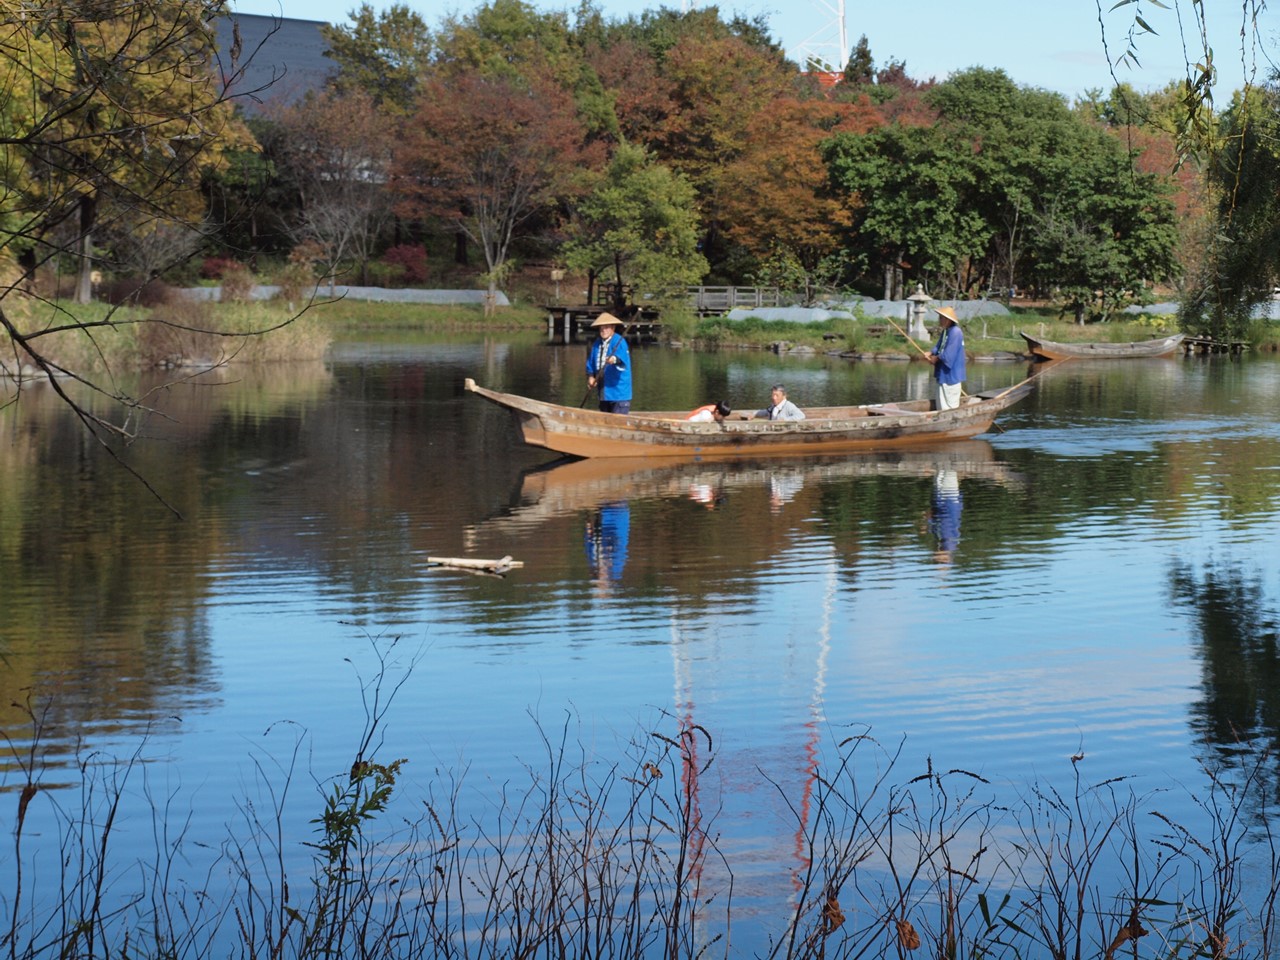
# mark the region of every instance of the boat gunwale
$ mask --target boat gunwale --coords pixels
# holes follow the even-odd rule
[[[995,392],[994,396],[983,394],[972,395],[972,401],[950,410],[913,410],[896,403],[807,408],[804,421],[773,421],[762,418],[731,417],[721,421],[688,421],[680,411],[635,411],[621,414],[578,408],[489,389],[478,385],[472,378],[466,378],[465,388],[501,406],[539,417],[551,416],[562,422],[569,419],[611,428],[625,424],[639,430],[655,430],[679,435],[704,436],[744,433],[748,435],[787,432],[805,433],[848,428],[849,424],[873,423],[881,427],[925,421],[965,421],[985,415],[994,404],[998,410],[1015,402],[1032,389],[1031,378]],[[902,403],[929,404],[925,399]],[[855,414],[840,415],[839,411],[859,411]]]

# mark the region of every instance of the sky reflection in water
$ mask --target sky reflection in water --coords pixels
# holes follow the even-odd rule
[[[347,349],[316,374],[243,379],[185,408],[137,456],[188,517],[178,524],[75,436],[57,409],[38,402],[0,422],[13,455],[1,467],[10,490],[0,522],[9,614],[0,630],[10,669],[4,697],[55,703],[44,750],[51,783],[74,779],[64,766],[76,742],[127,756],[145,731],[155,785],[194,800],[193,833],[217,835],[233,817],[232,798],[255,789],[252,757],[284,765],[295,736],[305,737],[304,765],[322,779],[347,769],[364,714],[359,688],[377,669],[374,646],[399,636],[390,665],[396,675],[417,661],[387,716],[385,754],[410,758],[401,789],[409,805],[442,776],[461,775],[477,795],[525,777],[567,721],[590,755],[616,763],[632,739],[694,721],[712,734],[715,763],[701,785],[741,881],[738,896],[767,908],[797,865],[795,837],[816,768],[847,735],[869,732],[899,755],[898,783],[934,765],[980,773],[1002,803],[1025,794],[1033,780],[1069,783],[1079,753],[1091,779],[1128,775],[1138,793],[1169,789],[1160,809],[1190,818],[1200,761],[1235,751],[1231,730],[1274,736],[1275,669],[1259,640],[1275,624],[1280,491],[1277,363],[1266,359],[1062,366],[982,440],[904,456],[678,466],[569,464],[541,470],[547,456],[518,446],[504,413],[460,392],[461,378],[548,399],[581,397],[580,352],[516,340]],[[712,397],[748,409],[780,378],[801,405],[896,399],[925,390],[918,366],[677,353],[637,350],[637,406],[693,407]],[[427,565],[427,556],[507,556],[525,565],[501,580]],[[1021,364],[975,364],[970,389],[1007,385],[1026,373]],[[298,825],[319,808],[308,788],[293,791]],[[21,714],[9,711],[5,730],[22,746]]]

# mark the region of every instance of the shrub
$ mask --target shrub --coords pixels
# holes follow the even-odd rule
[[[116,279],[102,283],[97,289],[98,298],[112,305],[123,305],[127,304],[145,307],[154,307],[167,304],[173,296],[173,289],[166,283],[158,279],[143,280],[137,277],[132,279]]]
[[[205,279],[223,279],[228,271],[245,269],[244,265],[233,258],[227,257],[207,257],[202,262],[200,270],[200,276]]]
[[[407,284],[417,284],[425,282],[428,278],[429,269],[426,248],[419,244],[401,244],[389,248],[382,256],[381,263],[399,270],[402,281]]]
[[[221,338],[207,331],[213,327],[213,308],[210,303],[193,301],[181,296],[174,296],[165,307],[155,311],[151,319],[136,325],[137,350],[139,361],[143,366],[156,367],[173,366],[197,360],[215,363],[226,348]]]
[[[399,266],[379,261],[372,261],[366,265],[366,281],[373,286],[392,288],[405,286],[405,277],[403,269]]]
[[[58,270],[54,267],[46,265],[39,268],[36,272],[33,285],[33,292],[39,297],[49,300],[58,300],[71,299],[74,295],[77,277],[73,274]]]
[[[292,305],[301,301],[315,288],[316,282],[315,272],[310,261],[303,258],[296,259],[291,255],[289,262],[277,272],[275,279],[279,289],[277,296]]]
[[[220,300],[225,303],[234,302],[246,302],[250,299],[255,282],[254,274],[248,267],[239,264],[228,268],[222,273],[222,280]]]

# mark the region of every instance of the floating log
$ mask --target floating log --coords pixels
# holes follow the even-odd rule
[[[427,563],[471,570],[478,570],[495,573],[501,573],[511,569],[524,567],[524,562],[513,560],[509,554],[500,559],[494,560],[465,558],[427,557]]]

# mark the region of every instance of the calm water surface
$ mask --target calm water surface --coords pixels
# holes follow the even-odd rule
[[[534,338],[342,343],[325,365],[227,371],[220,385],[169,389],[126,457],[172,511],[109,459],[50,397],[34,390],[0,413],[0,690],[7,743],[0,820],[11,831],[25,767],[47,788],[30,806],[28,834],[52,836],[54,805],[68,802],[81,765],[137,756],[125,810],[167,798],[190,819],[189,836],[217,846],[247,797],[294,765],[287,841],[301,862],[320,800],[312,785],[350,767],[381,657],[398,689],[382,731],[381,757],[408,757],[400,794],[414,799],[456,777],[473,804],[502,784],[524,783],[568,722],[573,752],[617,762],[633,740],[695,721],[713,736],[715,761],[702,782],[746,898],[768,903],[798,864],[794,839],[817,757],[850,734],[869,732],[895,752],[901,783],[933,764],[982,774],[1000,798],[1024,795],[1032,781],[1069,783],[1077,756],[1088,779],[1128,776],[1137,792],[1167,791],[1161,810],[1191,820],[1203,764],[1277,735],[1280,677],[1275,648],[1280,592],[1280,362],[1267,358],[1061,364],[986,437],[900,456],[676,466],[580,463],[546,467],[549,455],[519,445],[506,413],[461,390],[461,380],[576,405],[583,399],[582,348],[548,347]],[[901,399],[927,391],[924,365],[647,349],[636,351],[637,407],[680,408],[723,398],[737,409],[760,407],[777,379],[801,405]],[[428,557],[505,557],[524,563],[503,579],[432,566]],[[968,390],[1009,385],[1027,374],[1023,363],[973,363]],[[124,837],[145,847],[148,828]]]

